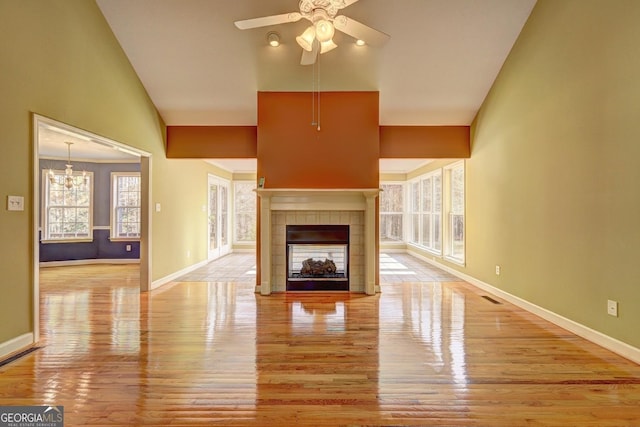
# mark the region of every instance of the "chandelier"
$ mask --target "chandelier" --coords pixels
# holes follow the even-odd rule
[[[68,157],[66,167],[64,173],[64,186],[69,190],[79,183],[75,179],[74,175],[73,166],[71,162],[71,146],[74,143],[66,141],[63,143],[67,144]],[[49,177],[49,181],[52,185],[56,183],[56,177],[54,172],[51,168],[48,173]],[[82,171],[82,185],[87,185],[88,179],[86,171]]]

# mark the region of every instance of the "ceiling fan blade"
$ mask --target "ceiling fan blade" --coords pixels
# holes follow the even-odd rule
[[[234,22],[236,27],[242,30],[255,28],[287,23],[295,22],[299,21],[302,17],[301,13],[295,12],[290,13],[282,14],[237,21]]]
[[[301,65],[311,65],[315,63],[320,49],[320,44],[317,40],[314,39],[311,52],[303,49],[301,61]]]
[[[355,20],[342,15],[340,15],[335,17],[333,23],[335,28],[352,37],[363,40],[368,44],[374,46],[379,46],[385,43],[390,37],[389,35],[365,25]]]

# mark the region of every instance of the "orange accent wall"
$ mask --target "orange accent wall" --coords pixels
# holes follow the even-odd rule
[[[257,131],[256,126],[167,126],[167,158],[255,158],[257,154]]]
[[[313,120],[312,111],[318,111],[317,104],[313,104],[311,92],[258,92],[257,177],[265,177],[265,188],[379,188],[379,92],[321,92],[320,97],[320,131],[311,124]],[[260,256],[257,260],[258,285],[260,276]],[[258,237],[257,254],[261,249],[261,243]],[[258,235],[261,225],[258,220]]]
[[[380,126],[380,158],[470,158],[470,126]]]
[[[265,188],[377,188],[379,184],[379,92],[321,92],[319,109],[312,101],[312,92],[258,92],[257,164],[257,177],[265,177]],[[320,112],[320,132],[312,122],[312,107]]]

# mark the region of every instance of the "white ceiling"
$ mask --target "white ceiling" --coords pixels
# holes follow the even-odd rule
[[[298,11],[298,0],[96,0],[99,6],[153,101],[167,125],[256,125],[256,91],[312,91],[314,66],[300,66],[301,49],[294,40],[308,25],[307,21],[241,31],[232,24],[237,20]],[[381,47],[356,47],[351,37],[338,32],[334,39],[339,48],[320,56],[320,91],[371,90],[380,91],[380,125],[470,125],[535,3],[530,0],[361,0],[344,9],[340,13],[389,34],[391,39]],[[280,32],[282,44],[277,49],[267,45],[266,34],[272,30]],[[403,169],[395,162],[392,167]]]
[[[38,152],[40,158],[68,160],[70,156],[72,161],[80,161],[85,160],[93,162],[139,162],[139,156],[129,151],[120,144],[61,123],[49,123],[49,120],[41,119],[38,125]]]

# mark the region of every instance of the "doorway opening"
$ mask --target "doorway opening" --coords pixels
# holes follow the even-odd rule
[[[230,182],[210,174],[208,177],[208,233],[209,237],[208,252],[208,259],[211,260],[218,258],[230,252],[231,247],[230,240],[230,190]]]
[[[44,116],[33,114],[33,194],[31,202],[34,208],[33,223],[33,248],[32,252],[34,285],[33,302],[34,341],[39,341],[40,262],[44,261],[48,265],[64,265],[98,263],[139,263],[140,273],[140,291],[150,290],[150,220],[149,215],[151,154]],[[113,192],[116,181],[121,183],[121,192]]]

